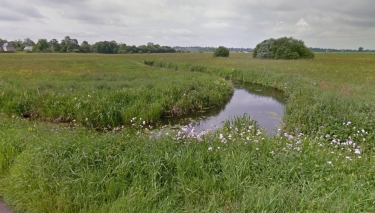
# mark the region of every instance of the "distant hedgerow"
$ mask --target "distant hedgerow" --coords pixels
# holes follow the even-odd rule
[[[212,56],[217,57],[229,57],[229,50],[227,48],[223,46],[219,46],[214,52],[214,55]]]
[[[286,36],[281,38],[277,39],[270,38],[272,39],[265,40],[257,45],[253,52],[253,58],[272,59],[298,59],[302,58],[307,59],[313,59],[315,55],[309,48],[307,48],[302,40],[298,40],[291,37],[287,38]]]

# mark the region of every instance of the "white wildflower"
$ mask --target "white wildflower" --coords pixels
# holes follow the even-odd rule
[[[224,138],[221,139],[222,143],[227,143],[227,140]]]

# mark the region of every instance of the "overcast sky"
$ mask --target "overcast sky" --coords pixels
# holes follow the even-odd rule
[[[198,46],[255,47],[257,43],[269,38],[292,37],[303,40],[308,47],[319,47],[343,49],[357,49],[361,46],[367,49],[375,49],[375,16],[373,0],[1,0],[0,7],[0,38],[10,40],[30,38],[35,41],[43,38],[49,40],[55,38],[60,41],[66,36],[77,39],[80,43],[85,40],[91,43],[107,40],[113,40],[131,45],[139,45],[153,42],[161,45],[176,46]]]

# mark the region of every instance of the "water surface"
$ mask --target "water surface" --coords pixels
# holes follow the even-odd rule
[[[228,103],[220,108],[211,109],[204,112],[196,113],[183,117],[166,119],[166,121],[172,125],[184,125],[192,123],[196,130],[196,131],[211,130],[222,126],[222,122],[237,116],[249,115],[253,119],[257,121],[261,128],[265,129],[269,135],[273,135],[276,129],[281,126],[281,120],[283,116],[284,107],[286,103],[286,99],[284,93],[275,89],[254,84],[246,83],[236,83],[234,92],[232,97]]]

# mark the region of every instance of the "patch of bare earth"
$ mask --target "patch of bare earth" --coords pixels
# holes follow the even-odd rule
[[[0,213],[15,213],[2,201],[4,200],[0,199]]]

